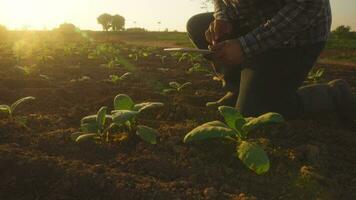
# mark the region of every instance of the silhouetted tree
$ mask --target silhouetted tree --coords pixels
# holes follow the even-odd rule
[[[103,29],[103,30],[107,31],[111,28],[112,24],[112,16],[109,14],[105,13],[101,15],[97,18],[97,22],[102,25]]]
[[[65,33],[74,33],[76,30],[77,29],[75,25],[70,23],[65,23],[61,24],[57,30],[58,31]]]
[[[352,38],[354,34],[353,33],[350,26],[340,25],[342,26],[338,26],[332,33],[338,37],[339,38]]]
[[[125,18],[119,15],[114,15],[113,17],[112,15],[112,20],[111,24],[112,28],[113,31],[117,31],[124,30],[125,24]]]

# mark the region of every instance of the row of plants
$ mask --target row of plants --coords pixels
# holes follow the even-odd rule
[[[198,127],[187,133],[183,140],[184,143],[189,143],[212,139],[224,139],[233,141],[236,145],[236,156],[251,170],[258,174],[264,174],[269,170],[270,166],[269,158],[263,148],[249,138],[250,134],[257,129],[265,125],[275,123],[281,123],[285,121],[279,113],[268,113],[255,118],[244,118],[235,108],[224,106],[220,106],[218,110],[224,118],[225,122],[217,121],[208,122]],[[137,136],[144,141],[150,144],[154,145],[158,143],[158,134],[157,130],[147,126],[139,124],[137,119],[142,115],[145,110],[164,106],[164,104],[159,102],[145,102],[137,104],[126,94],[119,94],[114,99],[114,109],[110,112],[106,106],[101,107],[96,114],[87,116],[81,119],[80,131],[72,134],[72,140],[78,143],[90,141],[95,142],[100,144],[113,142],[117,138],[123,139],[119,136],[124,134],[126,138],[133,138]]]
[[[274,113],[268,113],[256,118],[244,118],[235,108],[224,106],[217,108],[226,122],[216,121],[208,122],[190,131],[184,138],[184,143],[188,143],[211,139],[225,139],[233,141],[236,145],[236,155],[248,168],[259,174],[266,173],[270,167],[270,162],[268,156],[261,146],[249,139],[249,135],[258,128],[267,124],[284,122],[283,118],[280,114]],[[80,143],[87,141],[93,141],[97,143],[109,143],[115,140],[115,136],[124,134],[128,139],[137,136],[149,144],[157,144],[158,132],[153,128],[143,125],[138,122],[138,118],[142,115],[145,110],[165,106],[160,102],[145,102],[136,104],[128,95],[120,94],[114,98],[114,109],[110,112],[106,106],[101,107],[96,114],[87,116],[81,119],[80,131],[72,134],[72,138],[75,142]],[[19,105],[26,103],[35,99],[34,97],[26,97],[16,101],[10,105],[0,105],[0,112],[6,114],[9,119],[21,122],[21,118],[15,118],[14,114]],[[178,92],[190,83],[180,84],[175,82],[171,84],[175,91]]]

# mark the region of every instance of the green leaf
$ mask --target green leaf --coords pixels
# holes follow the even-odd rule
[[[101,137],[97,134],[91,133],[93,134],[87,134],[79,135],[81,136],[77,137],[76,142],[79,143],[87,141],[94,140],[99,137]]]
[[[12,104],[10,108],[11,108],[10,111],[11,109],[11,113],[15,113],[14,112],[18,106],[26,102],[33,100],[35,100],[35,97],[28,96],[30,97],[26,97],[18,100]]]
[[[118,110],[114,112],[112,116],[113,118],[113,122],[118,125],[121,125],[128,121],[135,119],[135,118],[139,113],[138,111],[124,110]]]
[[[226,106],[222,106],[218,108],[220,113],[224,117],[225,121],[229,127],[237,131],[240,135],[244,133],[242,133],[242,128],[243,126],[246,122],[245,118],[238,112],[235,108]]]
[[[270,166],[270,162],[268,157],[266,153],[259,145],[247,142],[242,142],[239,146],[237,150],[237,153],[240,160],[250,169],[259,175],[266,173],[269,170]]]
[[[132,110],[133,106],[134,106],[134,102],[133,101],[128,95],[124,94],[120,94],[116,96],[114,100],[114,106],[115,110]]]
[[[97,115],[96,120],[99,127],[99,129],[103,129],[104,125],[105,126],[106,121],[107,109],[109,108],[105,107],[101,107],[98,112]]]
[[[137,126],[137,131],[136,133],[141,139],[150,144],[157,144],[157,135],[158,135],[157,131],[149,127],[145,126]]]
[[[136,104],[133,109],[134,111],[138,111],[140,112],[144,110],[153,108],[160,107],[164,106],[164,104],[159,102],[143,102],[145,103]]]
[[[255,129],[264,125],[275,123],[282,123],[285,121],[282,115],[275,113],[270,112],[272,113],[267,113],[258,117],[259,118],[249,118],[249,120],[242,128],[242,129],[247,135],[250,131],[255,130]]]
[[[82,117],[81,124],[92,123],[97,122],[97,115],[90,115],[88,116],[87,116],[83,118]]]
[[[0,105],[0,112],[8,114],[12,113],[11,112],[11,108],[7,105]]]
[[[186,143],[194,141],[198,141],[210,139],[215,138],[219,138],[234,137],[237,133],[232,129],[222,122],[218,121],[213,121],[204,124],[194,129],[185,136],[184,141]]]
[[[95,121],[94,121],[90,123],[85,123],[81,124],[80,130],[83,132],[88,133],[98,133],[100,129],[100,128],[97,122]]]

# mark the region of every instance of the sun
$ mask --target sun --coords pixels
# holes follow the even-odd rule
[[[35,29],[52,28],[59,25],[57,23],[63,23],[67,16],[67,11],[71,9],[72,6],[76,6],[75,0],[71,2],[67,0],[58,1],[40,0],[0,0],[0,24],[4,24],[8,27],[18,29],[24,28],[29,29]]]

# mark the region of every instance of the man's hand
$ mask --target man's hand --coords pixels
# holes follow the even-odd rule
[[[244,54],[242,50],[240,42],[237,40],[228,40],[209,46],[209,49],[213,51],[214,53],[214,60],[225,64],[232,65],[238,65],[242,63],[244,59]]]
[[[233,29],[232,25],[229,21],[221,20],[214,20],[210,25],[208,30],[205,32],[205,36],[208,43],[213,45],[217,43],[222,41],[231,35]]]

